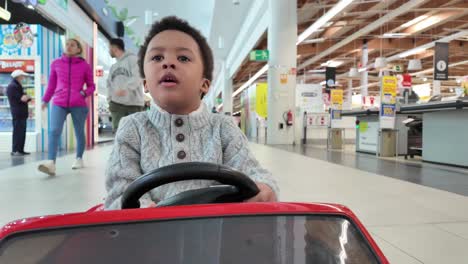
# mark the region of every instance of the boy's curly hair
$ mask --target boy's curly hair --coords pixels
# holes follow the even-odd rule
[[[198,45],[200,50],[203,63],[203,77],[207,79],[211,82],[213,77],[213,69],[214,65],[213,58],[213,54],[211,49],[207,41],[199,31],[193,27],[186,21],[179,18],[175,16],[170,16],[164,18],[161,20],[154,23],[151,28],[143,44],[140,48],[138,55],[139,59],[138,64],[141,77],[145,79],[144,68],[144,59],[149,43],[152,39],[155,36],[159,33],[166,30],[176,30],[185,33],[189,35],[195,40]]]

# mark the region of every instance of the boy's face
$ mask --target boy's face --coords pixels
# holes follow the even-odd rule
[[[198,45],[194,39],[188,34],[174,30],[166,30],[153,37],[149,43],[144,59],[144,72],[145,76],[144,85],[159,106],[170,113],[179,114],[188,114],[198,109],[201,101],[201,94],[208,92],[210,81],[203,77],[203,63]]]

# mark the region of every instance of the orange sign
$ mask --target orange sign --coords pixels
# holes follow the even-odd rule
[[[288,80],[288,75],[286,74],[280,74],[280,83],[283,84],[287,84]]]

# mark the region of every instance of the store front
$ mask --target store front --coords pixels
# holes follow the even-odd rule
[[[112,132],[112,119],[109,110],[109,106],[107,98],[107,84],[106,84],[109,73],[110,67],[115,63],[115,59],[110,56],[109,51],[109,41],[103,34],[99,33],[98,35],[97,48],[97,67],[96,74],[98,93],[98,136],[97,143],[104,142],[113,140],[114,136]]]
[[[12,81],[11,74],[14,70],[22,70],[31,75],[22,83],[26,94],[30,96],[32,100],[29,104],[29,113],[27,123],[27,129],[25,151],[30,152],[36,152],[44,150],[44,144],[43,123],[47,120],[48,116],[41,111],[41,98],[45,87],[48,74],[48,66],[53,59],[59,56],[62,52],[61,40],[65,32],[64,30],[46,19],[33,10],[27,8],[21,4],[10,3],[8,11],[11,12],[11,19],[7,21],[2,20],[0,27],[0,152],[10,152],[12,143],[12,119],[10,107],[6,94],[6,89],[9,83]]]

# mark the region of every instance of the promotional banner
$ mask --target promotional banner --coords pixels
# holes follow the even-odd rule
[[[332,89],[331,92],[331,106],[332,104],[331,111],[331,119],[334,120],[340,120],[341,118],[341,114],[343,102],[343,90],[339,89]]]
[[[331,92],[331,100],[332,106],[336,107],[336,109],[341,109],[341,108],[343,104],[343,90],[339,89],[332,89]]]
[[[446,43],[436,42],[435,48],[434,63],[434,80],[448,80],[449,73],[448,72],[448,55],[449,57],[448,43]]]
[[[381,97],[380,120],[380,128],[386,128],[393,129],[395,128],[396,110],[396,99],[397,83],[398,81],[396,77],[392,76],[383,76],[381,83]]]
[[[267,83],[258,83],[256,89],[256,111],[259,116],[263,118],[267,118],[267,107],[268,109],[267,100],[268,100],[267,95],[267,87],[268,87]]]

